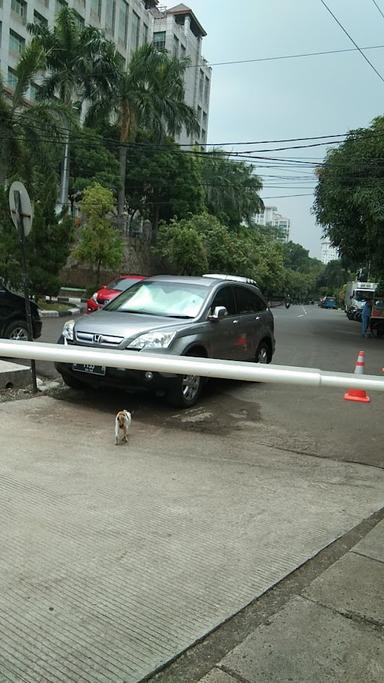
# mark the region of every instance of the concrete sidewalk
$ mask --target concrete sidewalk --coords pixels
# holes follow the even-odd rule
[[[384,522],[381,521],[367,536],[317,578],[299,595],[294,597],[272,617],[268,619],[225,657],[202,679],[200,683],[254,683],[258,682],[301,683],[345,682],[352,683],[382,683],[384,676]]]
[[[141,419],[135,417],[128,447],[113,447],[115,404],[102,409],[96,401],[89,406],[68,394],[68,401],[45,397],[0,404],[0,481],[2,504],[0,510],[0,614],[0,680],[11,682],[136,683],[168,663],[384,505],[384,472],[376,468],[300,455],[258,445],[258,423],[242,432],[241,413],[233,418],[239,422],[234,432],[207,434],[172,427],[167,420],[152,421],[149,413]],[[210,675],[221,682],[290,680],[272,677],[279,667],[273,664],[268,628],[275,643],[283,634],[290,649],[288,626],[292,634],[314,617],[313,631],[340,628],[346,618],[338,614],[338,622],[331,628],[324,585],[319,583],[312,593],[299,598],[256,633],[257,649],[251,636],[242,646],[262,655],[264,669],[252,671],[255,660],[235,650]],[[340,652],[348,635],[363,658],[368,648],[375,667],[382,664],[376,649],[382,637],[376,624],[357,628],[350,618]],[[381,563],[360,548],[363,558],[352,552],[353,561]],[[372,609],[372,601],[360,599],[359,610]],[[357,648],[357,633],[364,635],[363,646]],[[194,419],[195,412],[185,412],[184,419]],[[370,645],[364,628],[371,629]],[[321,680],[352,680],[330,677]],[[353,568],[347,567],[353,580]]]

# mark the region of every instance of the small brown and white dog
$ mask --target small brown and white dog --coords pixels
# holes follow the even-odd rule
[[[132,418],[131,413],[126,410],[122,410],[117,413],[115,420],[115,445],[120,445],[128,442],[129,430],[131,424]]]

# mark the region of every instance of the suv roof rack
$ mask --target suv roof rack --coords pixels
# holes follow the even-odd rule
[[[202,278],[203,277],[223,280],[227,280],[245,283],[247,284],[251,284],[255,286],[257,286],[257,285],[256,281],[250,278],[242,276],[231,275],[225,274],[203,274]]]

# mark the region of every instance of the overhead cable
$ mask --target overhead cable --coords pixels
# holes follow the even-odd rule
[[[371,69],[375,72],[382,82],[384,83],[384,78],[382,75],[368,58],[363,51],[358,45],[347,30],[332,11],[324,0],[320,0],[320,1],[342,30],[360,53],[364,59],[369,65]]]

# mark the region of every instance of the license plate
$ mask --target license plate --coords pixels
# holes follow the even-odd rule
[[[90,364],[73,364],[72,366],[73,370],[80,372],[83,372],[89,374],[104,375],[106,374],[106,370],[105,366],[101,366]]]

